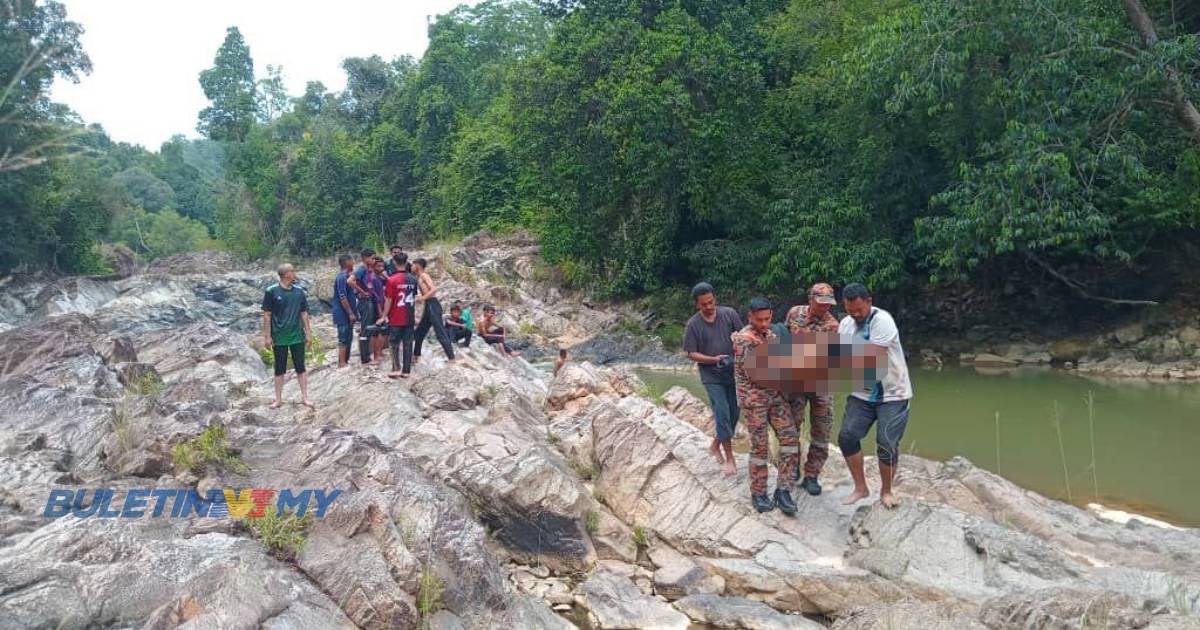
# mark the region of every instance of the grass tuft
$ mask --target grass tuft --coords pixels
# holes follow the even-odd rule
[[[1056,399],[1052,406],[1053,423],[1057,436],[1063,470],[1064,480],[1068,501],[1073,503],[1073,498],[1070,483],[1067,460],[1065,454],[1065,448],[1061,428],[1061,421],[1062,415],[1061,408]]]
[[[145,372],[131,383],[129,388],[134,394],[145,396],[157,396],[165,389],[165,385],[159,376],[151,371]]]
[[[418,610],[422,618],[426,618],[443,608],[442,596],[444,589],[444,583],[428,562],[426,563],[421,574],[418,597]]]
[[[276,509],[267,508],[263,517],[247,519],[247,524],[254,536],[262,542],[270,554],[283,561],[293,561],[302,551],[306,542],[306,530],[311,521],[311,516],[307,514],[298,518],[293,512],[285,511],[281,516]]]
[[[598,531],[600,522],[600,517],[599,513],[593,510],[588,510],[585,519],[585,528],[589,535],[594,534]]]
[[[227,429],[221,424],[215,423],[203,430],[197,437],[175,445],[172,449],[172,456],[177,469],[189,470],[198,473],[204,472],[210,464],[238,473],[244,473],[249,469],[229,447]]]

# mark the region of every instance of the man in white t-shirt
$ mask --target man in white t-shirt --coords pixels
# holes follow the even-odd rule
[[[878,357],[879,368],[866,378],[864,387],[848,395],[843,422],[838,441],[854,482],[854,489],[843,503],[852,504],[871,495],[866,483],[861,442],[872,426],[877,423],[876,436],[881,482],[880,502],[889,509],[899,504],[892,492],[892,482],[899,457],[900,445],[908,420],[910,404],[913,392],[897,326],[893,318],[887,311],[873,306],[872,296],[864,285],[855,283],[845,286],[842,296],[847,316],[840,321],[838,332],[844,336],[851,336],[856,344],[867,344],[868,356]]]

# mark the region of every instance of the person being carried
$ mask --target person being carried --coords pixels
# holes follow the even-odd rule
[[[349,280],[353,275],[353,259],[352,255],[342,254],[338,259],[339,273],[335,276],[334,285],[332,313],[333,322],[337,330],[338,356],[338,368],[348,366],[354,336],[354,324],[358,321],[357,312],[357,295],[349,285]]]
[[[745,364],[748,356],[758,346],[778,341],[777,336],[771,329],[773,307],[765,298],[757,297],[750,301],[748,316],[749,324],[740,331],[732,335],[735,379],[738,403],[744,414],[751,441],[749,462],[752,506],[759,512],[766,512],[778,507],[785,515],[793,516],[797,509],[789,489],[794,480],[794,471],[798,463],[799,451],[797,432],[784,396],[777,390],[758,385],[748,378]],[[774,430],[779,443],[779,461],[774,499],[767,496],[769,445],[768,427]]]
[[[511,357],[515,357],[520,356],[520,352],[511,351],[508,347],[506,341],[506,332],[504,328],[495,323],[496,311],[492,305],[486,305],[483,310],[483,317],[478,324],[477,331],[480,337],[487,343],[495,347],[501,354]]]
[[[448,316],[445,321],[446,329],[453,342],[461,342],[462,347],[469,347],[472,335],[471,324],[464,316],[462,305],[457,301],[451,305]]]
[[[409,272],[401,271],[389,276],[385,291],[385,302],[382,314],[376,322],[376,326],[388,325],[392,359],[392,371],[387,375],[391,378],[407,378],[411,372],[413,332],[415,327],[414,303],[417,290],[417,278]]]
[[[742,329],[742,320],[734,309],[718,305],[712,285],[703,281],[693,287],[691,294],[697,312],[687,321],[683,341],[683,350],[689,359],[697,364],[701,382],[707,393],[714,420],[714,436],[709,449],[714,458],[722,465],[727,476],[737,475],[731,443],[739,417],[739,412],[732,363],[733,347],[730,335]]]
[[[371,362],[371,348],[370,341],[371,337],[367,329],[377,317],[377,307],[372,296],[370,284],[367,277],[374,265],[375,252],[368,248],[361,251],[361,264],[355,268],[352,278],[352,289],[356,292],[359,324],[359,347],[361,363],[365,365]]]
[[[300,387],[303,405],[311,409],[315,408],[308,395],[305,355],[306,345],[311,346],[313,339],[307,305],[307,294],[303,288],[295,284],[296,274],[293,265],[285,263],[276,268],[279,282],[271,285],[265,290],[262,304],[264,345],[274,351],[274,383],[275,399],[269,408],[276,409],[282,405],[282,393],[287,367],[287,361],[290,353]]]
[[[568,352],[566,349],[560,349],[558,357],[554,362],[553,373],[554,377],[560,372],[567,362]]]
[[[803,479],[799,486],[814,497],[822,493],[818,478],[828,457],[833,421],[833,406],[832,397],[828,391],[795,393],[787,397],[798,435],[804,422],[806,404],[810,410],[810,442],[803,468]],[[793,335],[808,333],[836,333],[840,325],[831,312],[831,306],[837,303],[833,288],[824,282],[812,285],[808,293],[808,303],[794,306],[788,312],[785,320],[788,331]],[[798,467],[797,476],[801,473]]]
[[[416,275],[418,280],[419,294],[418,301],[423,301],[424,305],[421,320],[416,329],[415,340],[414,362],[419,362],[425,337],[432,328],[449,362],[455,361],[455,357],[452,340],[444,324],[444,314],[439,300],[437,296],[437,288],[431,276],[426,271],[428,264],[424,258],[418,258],[412,261],[412,273]]]
[[[882,378],[868,378],[862,389],[852,392],[847,398],[842,427],[838,437],[838,442],[854,482],[854,488],[843,504],[852,504],[871,495],[865,477],[861,441],[877,422],[876,439],[881,485],[880,503],[891,509],[899,504],[892,491],[895,470],[899,463],[900,444],[907,425],[913,392],[897,325],[888,311],[873,306],[873,297],[864,285],[854,282],[843,289],[843,302],[848,315],[841,321],[838,332],[866,344],[869,353],[866,357],[872,364],[854,365],[859,369],[867,369],[877,375],[874,364],[884,364]]]

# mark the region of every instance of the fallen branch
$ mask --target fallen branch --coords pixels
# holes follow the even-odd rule
[[[1177,117],[1196,142],[1200,143],[1200,113],[1185,92],[1179,70],[1172,65],[1167,64],[1164,69],[1170,85],[1170,91]],[[1146,49],[1153,48],[1159,40],[1152,19],[1142,4],[1141,0],[1122,0],[1128,17],[1141,38]]]
[[[1111,298],[1093,295],[1085,289],[1081,283],[1065,275],[1029,252],[1025,252],[1026,257],[1057,279],[1072,289],[1082,298],[1089,300],[1112,304],[1124,305],[1157,306],[1159,302],[1148,300],[1134,300],[1118,298]]]

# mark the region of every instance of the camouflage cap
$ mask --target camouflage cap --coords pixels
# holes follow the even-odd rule
[[[833,287],[825,283],[815,283],[809,290],[808,294],[811,299],[815,299],[817,302],[827,304],[836,304],[835,293]]]

